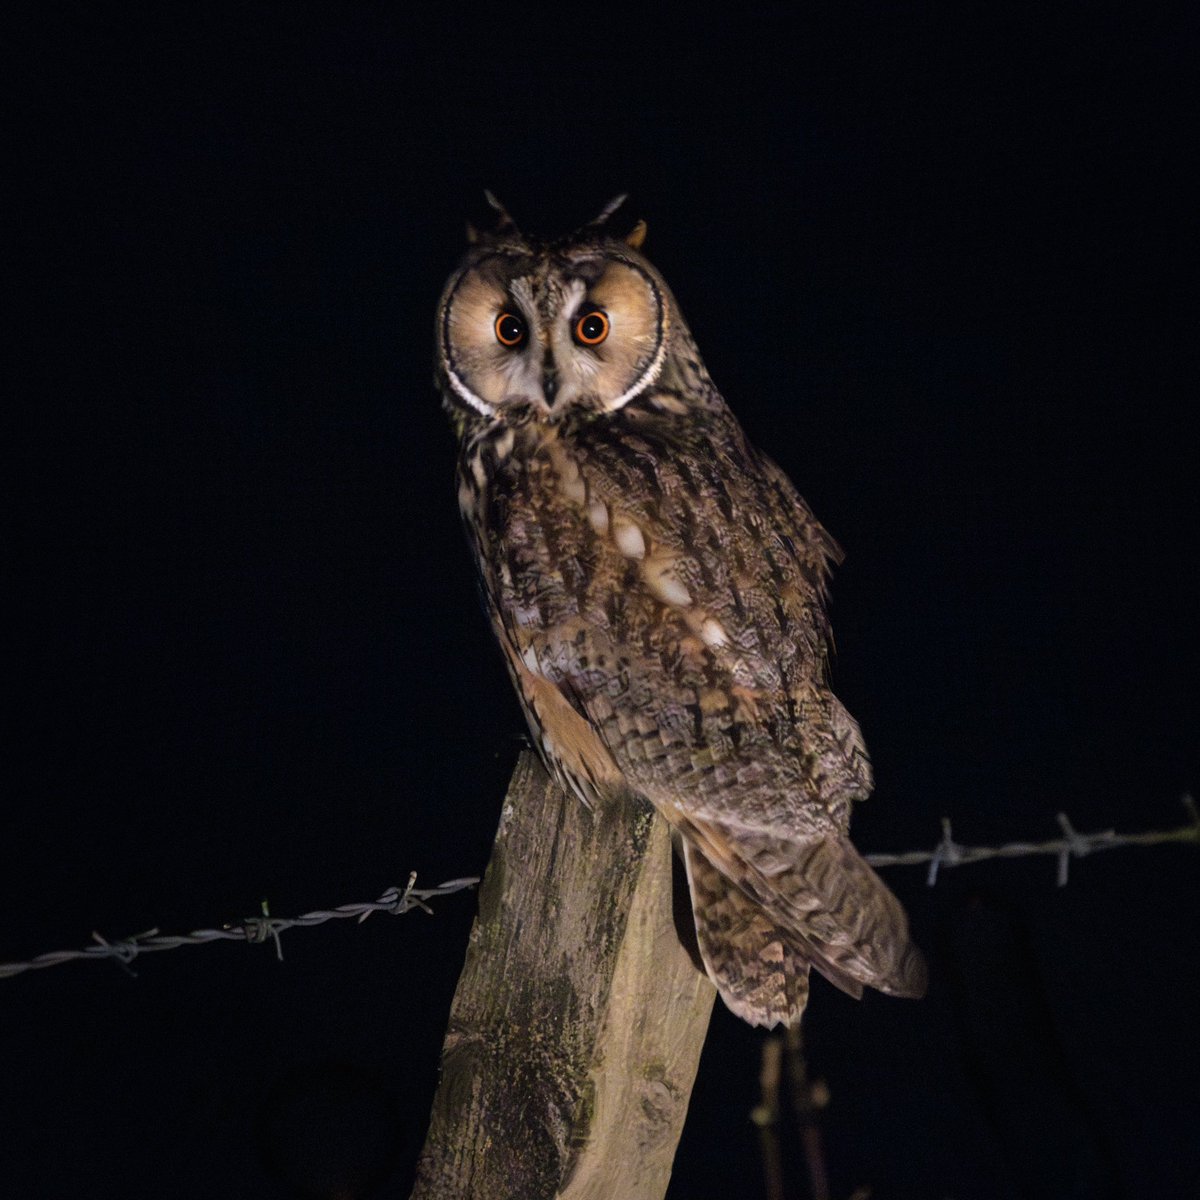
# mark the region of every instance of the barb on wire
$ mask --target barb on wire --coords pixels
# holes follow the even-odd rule
[[[1200,813],[1193,798],[1187,794],[1181,801],[1189,817],[1188,823],[1171,830],[1119,834],[1112,830],[1089,833],[1078,833],[1065,813],[1057,813],[1057,821],[1062,831],[1061,838],[1039,842],[1016,842],[996,847],[981,847],[964,845],[954,841],[949,818],[942,818],[942,838],[932,850],[897,853],[878,853],[865,855],[867,862],[876,867],[928,864],[927,886],[935,886],[940,869],[992,859],[1052,854],[1057,860],[1057,885],[1061,887],[1067,885],[1070,858],[1081,858],[1093,852],[1125,846],[1161,844],[1173,842],[1200,842]]]
[[[131,964],[140,954],[223,940],[262,943],[273,940],[279,962],[283,959],[280,933],[293,928],[317,926],[331,920],[356,918],[359,924],[378,911],[398,916],[416,907],[430,914],[429,899],[467,889],[479,882],[477,877],[454,879],[427,889],[416,889],[416,872],[412,872],[405,887],[390,887],[374,902],[347,904],[332,910],[318,910],[293,918],[271,917],[266,899],[261,903],[261,915],[215,929],[201,929],[182,935],[161,935],[157,928],[122,939],[110,940],[93,931],[94,944],[81,949],[45,953],[23,962],[0,963],[0,980],[26,972],[84,959],[112,959],[133,975]]]
[[[45,953],[27,961],[0,963],[0,979],[76,960],[111,959],[133,976],[132,964],[140,954],[223,940],[257,944],[273,940],[278,960],[284,959],[280,935],[289,929],[319,925],[334,919],[356,918],[359,924],[378,911],[398,915],[417,907],[430,914],[429,899],[467,889],[480,881],[474,877],[450,880],[430,889],[417,889],[414,871],[403,888],[391,886],[374,902],[342,905],[335,909],[310,912],[295,918],[271,917],[267,901],[262,901],[260,915],[217,929],[200,929],[184,935],[163,935],[156,928],[113,941],[93,931],[93,944],[82,949]],[[1081,858],[1095,851],[1125,846],[1200,841],[1200,813],[1191,795],[1181,799],[1190,821],[1173,830],[1119,834],[1112,830],[1089,833],[1077,832],[1064,812],[1056,815],[1063,836],[1044,842],[1016,842],[996,847],[967,846],[954,840],[949,819],[942,819],[942,837],[931,851],[867,854],[865,860],[877,867],[928,864],[927,884],[934,887],[941,869],[997,858],[1049,855],[1057,857],[1057,885],[1066,886],[1071,858]]]

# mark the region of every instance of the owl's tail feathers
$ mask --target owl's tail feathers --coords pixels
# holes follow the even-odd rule
[[[792,1025],[799,1021],[808,997],[809,965],[807,958],[771,923],[762,907],[727,879],[690,840],[684,838],[683,847],[700,953],[709,977],[714,981],[727,1008],[750,1024],[772,1028],[779,1024]]]
[[[810,965],[835,985],[857,998],[865,985],[895,996],[918,997],[925,993],[927,977],[923,956],[910,939],[906,915],[898,900],[845,837],[828,838],[800,845],[767,835],[739,831],[736,837],[710,825],[693,829],[702,848],[694,853],[715,873],[731,900],[721,895],[716,884],[709,884],[703,895],[696,890],[696,871],[689,865],[701,949],[710,972],[725,996],[721,973],[714,970],[704,946],[705,935],[725,943],[734,940],[703,911],[715,895],[724,900],[717,913],[737,913],[781,965],[776,971],[790,973],[796,964]]]
[[[798,937],[815,968],[845,991],[847,979],[895,996],[916,998],[925,994],[928,974],[922,954],[910,939],[906,914],[898,900],[845,836],[798,845],[767,836],[751,835],[740,840],[739,851],[745,869],[743,883],[781,927]]]

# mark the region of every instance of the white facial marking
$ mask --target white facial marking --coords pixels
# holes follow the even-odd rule
[[[604,404],[605,411],[612,412],[618,410],[656,381],[664,365],[668,340],[667,331],[667,321],[664,316],[661,339],[653,359],[648,367],[628,389],[613,400]]]
[[[464,385],[452,368],[447,370],[448,378],[452,388],[469,406],[482,415],[494,419],[496,415],[492,408],[483,401]]]
[[[586,295],[586,285],[580,279],[572,279],[566,289],[559,310],[559,316],[570,321]]]

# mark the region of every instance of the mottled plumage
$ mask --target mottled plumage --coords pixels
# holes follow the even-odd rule
[[[866,985],[898,995],[921,995],[925,972],[900,905],[846,838],[851,804],[871,792],[871,769],[857,724],[828,688],[825,592],[829,568],[840,552],[779,468],[752,447],[711,381],[665,281],[638,251],[645,226],[619,240],[600,221],[559,242],[525,238],[502,212],[498,230],[476,238],[443,294],[438,321],[437,379],[459,437],[458,493],[494,625],[538,747],[561,782],[588,804],[632,794],[646,797],[679,832],[704,964],[731,1009],[754,1024],[793,1023],[804,1009],[810,965],[854,996]]]

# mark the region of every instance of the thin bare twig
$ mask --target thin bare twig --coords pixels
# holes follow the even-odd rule
[[[830,1200],[829,1180],[818,1118],[819,1112],[829,1104],[829,1091],[823,1080],[810,1080],[801,1030],[798,1024],[785,1030],[789,1080],[793,1109],[808,1172],[812,1200]]]
[[[778,1037],[769,1037],[763,1044],[760,1076],[761,1102],[751,1113],[751,1119],[758,1128],[767,1200],[785,1200],[781,1146],[779,1134],[780,1110],[780,1091],[782,1072],[783,1040]]]

